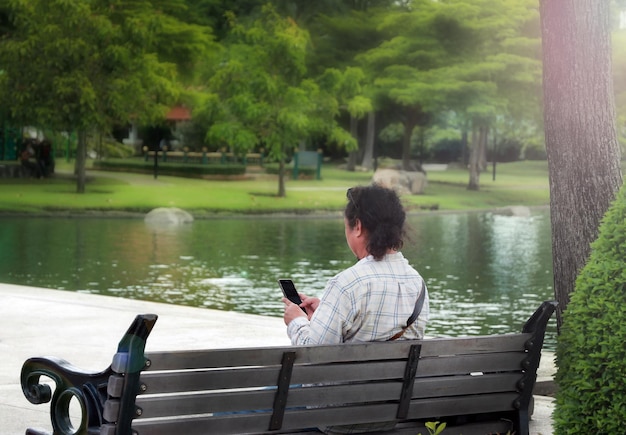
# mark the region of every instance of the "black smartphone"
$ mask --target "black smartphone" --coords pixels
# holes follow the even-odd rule
[[[298,293],[292,280],[286,279],[279,279],[278,281],[281,288],[285,297],[295,304],[300,305],[302,301]],[[303,307],[302,309],[306,314],[306,311]]]

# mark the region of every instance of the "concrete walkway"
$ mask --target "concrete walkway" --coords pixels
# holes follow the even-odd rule
[[[99,371],[108,367],[120,339],[136,315],[140,313],[154,313],[160,316],[147,344],[147,350],[172,350],[179,349],[289,345],[282,319],[197,308],[131,300],[112,297],[4,284],[0,284],[0,432],[4,435],[24,434],[27,427],[51,430],[48,405],[31,405],[22,395],[19,377],[22,364],[28,358],[34,356],[54,356],[62,358],[84,370]],[[553,403],[550,397],[535,396],[535,412],[530,428],[533,435],[548,435],[552,433],[551,415]],[[543,355],[539,379],[549,379],[553,372],[552,355]]]

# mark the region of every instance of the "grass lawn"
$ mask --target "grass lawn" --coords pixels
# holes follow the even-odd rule
[[[65,162],[58,162],[57,177],[46,179],[0,179],[0,212],[31,213],[35,214],[58,211],[85,212],[111,211],[144,213],[155,207],[180,207],[197,215],[279,213],[341,212],[345,203],[345,192],[350,186],[370,183],[372,172],[348,172],[326,164],[322,170],[322,180],[286,180],[287,197],[277,198],[278,182],[276,177],[264,176],[256,179],[233,181],[219,181],[161,176],[156,179],[151,175],[89,171],[85,194],[76,194],[76,181],[71,175],[71,165]],[[450,169],[443,171],[428,172],[428,186],[424,195],[405,196],[404,201],[408,209],[464,210],[492,208],[514,205],[538,206],[549,204],[549,194],[547,162],[517,162],[497,165],[496,181],[492,180],[491,168],[480,176],[480,191],[468,191],[466,187],[469,179],[468,170]]]

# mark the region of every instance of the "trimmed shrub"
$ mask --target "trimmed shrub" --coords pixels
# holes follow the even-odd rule
[[[247,168],[243,165],[237,164],[193,164],[162,162],[158,162],[158,174],[185,177],[222,176],[241,176],[245,174]],[[145,161],[143,159],[127,160],[121,159],[119,160],[102,160],[93,162],[93,169],[126,172],[130,172],[151,174],[154,170],[154,164],[153,160]]]
[[[593,243],[589,260],[578,276],[571,300],[563,316],[563,323],[557,343],[557,370],[556,381],[559,387],[554,414],[555,434],[626,434],[626,221],[626,187],[623,186],[615,200],[605,215],[600,226],[598,239]]]

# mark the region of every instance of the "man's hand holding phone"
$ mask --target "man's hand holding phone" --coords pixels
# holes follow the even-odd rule
[[[291,280],[285,280],[281,279],[279,282],[284,295],[283,301],[285,304],[284,320],[287,325],[295,318],[305,316],[310,319],[313,313],[319,305],[319,299],[314,297],[309,297],[303,294],[299,294]],[[300,307],[298,309],[294,307]]]

